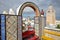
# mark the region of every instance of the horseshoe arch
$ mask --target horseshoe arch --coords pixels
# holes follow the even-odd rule
[[[34,11],[35,12],[35,16],[41,17],[41,14],[38,7],[37,6],[37,5],[31,2],[25,2],[20,8],[18,13],[18,15],[20,15],[22,17],[22,14],[25,7],[31,7]],[[41,27],[41,22],[39,23]],[[22,40],[18,38],[18,40]],[[21,21],[22,21],[22,18],[21,18]],[[22,22],[21,22],[22,23]],[[18,34],[19,34],[19,33]],[[19,35],[18,35],[19,36]]]
[[[36,7],[38,6],[31,2],[25,2],[20,8],[18,14],[18,15],[22,15],[22,13],[25,7],[31,7],[34,11],[36,15],[36,16],[40,16],[41,15],[38,7]]]

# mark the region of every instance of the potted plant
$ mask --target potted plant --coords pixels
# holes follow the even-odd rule
[[[58,24],[56,28],[60,29],[60,24]]]

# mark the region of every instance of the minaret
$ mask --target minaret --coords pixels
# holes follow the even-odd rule
[[[53,6],[51,5],[50,4],[46,12],[46,26],[51,24],[55,25],[56,23],[56,22],[55,19],[56,21],[55,16],[55,10]]]

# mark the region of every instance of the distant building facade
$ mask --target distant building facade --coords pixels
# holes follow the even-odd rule
[[[56,20],[56,24],[60,24],[60,20]]]
[[[55,12],[55,10],[53,6],[51,5],[50,4],[46,12],[46,25],[50,25],[51,24],[55,25],[56,23]]]

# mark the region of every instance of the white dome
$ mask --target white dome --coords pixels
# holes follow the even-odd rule
[[[3,11],[3,14],[9,14],[5,11]]]
[[[9,9],[9,14],[15,14],[12,8]]]

